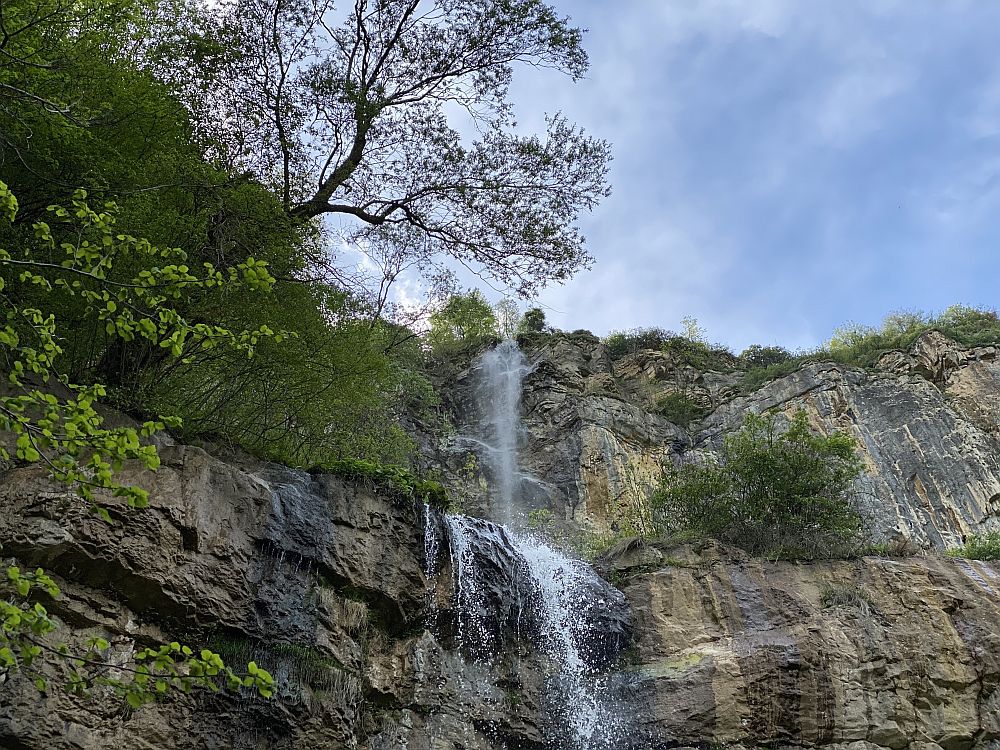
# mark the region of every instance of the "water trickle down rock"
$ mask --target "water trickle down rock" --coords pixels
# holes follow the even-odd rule
[[[516,520],[520,495],[521,473],[518,466],[518,449],[521,435],[520,410],[522,380],[530,370],[516,342],[508,340],[484,354],[479,364],[476,393],[481,409],[482,446],[492,482],[491,515],[502,523],[510,525]]]
[[[537,656],[547,662],[547,677],[542,706],[547,747],[569,750],[593,750],[629,747],[627,712],[617,697],[623,682],[611,673],[629,639],[629,612],[623,595],[598,576],[587,564],[571,558],[517,526],[521,516],[517,507],[523,475],[518,465],[519,407],[522,376],[530,370],[516,344],[508,340],[484,356],[479,366],[478,406],[482,413],[482,438],[467,438],[482,448],[493,484],[491,510],[508,526],[462,516],[446,516],[454,592],[451,625],[455,647],[471,660],[497,667],[499,655],[511,653],[517,641],[526,641]],[[435,537],[425,542],[430,573],[440,540],[430,515],[425,528]]]

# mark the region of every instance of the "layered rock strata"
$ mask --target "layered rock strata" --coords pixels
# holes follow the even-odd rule
[[[614,527],[640,507],[657,480],[663,463],[689,460],[718,448],[725,433],[738,428],[746,412],[773,410],[787,414],[803,408],[817,431],[845,430],[857,438],[868,471],[857,484],[876,538],[906,542],[920,548],[956,546],[971,534],[1000,528],[1000,361],[996,347],[965,348],[934,331],[924,334],[908,352],[889,352],[872,372],[833,363],[811,363],[748,394],[740,393],[741,372],[701,372],[662,352],[644,351],[613,361],[595,337],[561,334],[537,337],[527,351],[534,368],[524,381],[522,464],[528,476],[522,496],[526,509],[547,508],[558,518],[599,530]],[[451,470],[452,483],[469,498],[474,511],[478,488],[490,478],[476,470],[475,446],[447,443],[439,461]],[[470,368],[449,380],[446,394],[460,434],[477,419],[472,402]],[[706,417],[683,428],[655,412],[658,397],[678,391],[710,412]]]

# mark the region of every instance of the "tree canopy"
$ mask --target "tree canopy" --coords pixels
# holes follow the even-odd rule
[[[549,115],[544,135],[518,132],[508,92],[516,66],[556,69],[577,80],[587,69],[587,57],[581,46],[582,32],[540,0],[357,0],[350,9],[337,9],[331,0],[227,0],[195,7],[187,44],[173,46],[159,73],[184,93],[200,133],[231,169],[249,171],[279,194],[286,211],[295,217],[340,216],[344,239],[362,248],[407,247],[428,273],[447,255],[526,296],[548,282],[564,280],[591,262],[575,222],[607,193],[608,143],[588,136],[559,114]],[[320,264],[341,279],[345,269],[332,267],[328,259]],[[477,136],[464,139],[460,127]],[[178,48],[187,54],[179,65]]]
[[[463,294],[453,295],[442,308],[430,316],[430,329],[427,340],[433,351],[438,354],[445,353],[459,347],[499,337],[498,319],[494,310],[481,292],[476,290]]]

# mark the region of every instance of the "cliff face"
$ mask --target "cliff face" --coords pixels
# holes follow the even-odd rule
[[[545,491],[523,493],[529,507],[549,507],[559,517],[601,529],[614,523],[622,508],[636,507],[654,486],[663,461],[678,460],[717,448],[726,431],[738,429],[745,412],[773,409],[789,414],[804,408],[813,426],[821,432],[844,430],[857,437],[869,472],[859,482],[877,537],[911,542],[918,547],[953,547],[969,534],[1000,527],[1000,361],[996,347],[965,348],[933,331],[921,337],[910,351],[884,354],[874,373],[830,363],[809,364],[793,374],[773,380],[751,394],[740,395],[738,386],[742,373],[702,372],[674,361],[668,354],[646,350],[613,362],[598,339],[582,335],[544,336],[528,351],[535,367],[526,380],[522,413],[527,434],[521,462]],[[679,390],[711,412],[685,430],[652,411],[658,396]],[[476,423],[472,372],[466,370],[447,384],[460,433]],[[474,450],[454,451],[443,460],[449,467],[467,466]]]
[[[998,748],[1000,740],[1000,566],[929,556],[901,559],[866,558],[854,561],[795,564],[742,559],[710,545],[699,551],[636,547],[614,555],[613,565],[632,606],[637,629],[643,729],[655,747],[660,742],[844,748]]]
[[[554,668],[524,623],[520,565],[500,532],[474,521],[485,605],[468,612],[491,637],[489,654],[463,654],[459,577],[445,519],[377,488],[182,446],[167,446],[161,471],[133,477],[151,491],[149,510],[113,513],[116,525],[103,524],[35,467],[8,470],[0,483],[0,554],[22,565],[43,566],[56,577],[64,596],[49,609],[65,625],[57,635],[77,649],[95,634],[109,639],[116,664],[126,664],[135,649],[176,639],[219,651],[234,666],[255,659],[279,681],[276,700],[221,694],[175,695],[134,712],[99,688],[86,700],[53,689],[42,697],[24,676],[0,675],[0,748],[75,750],[121,747],[178,750],[213,748],[474,750],[563,748],[544,739],[551,711],[544,696]],[[601,750],[690,746],[967,749],[1000,749],[1000,565],[948,559],[938,554],[796,564],[754,560],[711,544],[676,548],[633,542],[614,550],[601,562],[603,574],[622,590],[631,610],[631,624],[608,616],[603,630],[617,640],[631,628],[633,646],[625,659],[608,665],[624,719]],[[655,482],[661,462],[712,450],[748,409],[806,410],[818,430],[850,429],[862,444],[870,472],[862,485],[881,533],[929,549],[1000,524],[1000,365],[995,348],[965,349],[932,334],[909,351],[885,355],[875,373],[816,363],[747,394],[738,393],[739,374],[703,373],[647,351],[613,363],[593,336],[543,336],[528,353],[533,365],[523,392],[522,502],[588,526],[608,525]],[[468,446],[451,439],[435,457],[470,510],[483,509],[485,472]],[[463,368],[448,379],[446,396],[459,430],[472,435],[480,420],[472,371]],[[712,410],[704,420],[685,430],[649,410],[658,394],[681,389]]]
[[[248,696],[181,694],[134,712],[99,687],[89,699],[73,698],[54,688],[42,697],[23,676],[0,676],[0,748],[35,749],[120,747],[205,750],[211,748],[430,748],[437,737],[471,748],[491,747],[482,728],[537,738],[537,690],[532,694],[531,669],[525,669],[523,700],[511,704],[500,687],[471,692],[473,680],[461,658],[425,630],[428,612],[423,508],[372,488],[265,464],[221,461],[196,448],[179,446],[162,449],[163,466],[156,474],[134,477],[150,490],[151,507],[140,512],[116,512],[114,527],[91,516],[82,505],[33,467],[8,472],[0,488],[0,533],[4,555],[25,566],[44,566],[56,579],[64,595],[48,608],[64,625],[56,635],[79,653],[89,637],[102,636],[112,642],[112,661],[125,665],[137,648],[178,640],[216,650],[238,669],[252,659],[273,673],[279,685],[275,701]]]

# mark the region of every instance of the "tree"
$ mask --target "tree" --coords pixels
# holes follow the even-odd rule
[[[526,311],[520,322],[518,330],[521,333],[526,333],[543,332],[546,328],[545,312],[540,307],[533,307]]]
[[[504,339],[511,339],[515,337],[519,329],[521,319],[521,315],[516,302],[509,297],[505,297],[498,302],[495,307],[495,315],[497,322],[497,328],[500,336]]]
[[[515,65],[555,69],[577,80],[589,65],[581,44],[582,32],[540,0],[358,0],[338,25],[332,0],[226,0],[198,9],[187,46],[188,64],[178,64],[176,42],[161,66],[161,75],[183,91],[204,137],[233,168],[249,170],[277,190],[289,214],[303,218],[340,216],[345,240],[362,249],[400,239],[392,235],[414,233],[424,241],[416,244],[427,259],[422,269],[431,271],[445,255],[525,295],[547,282],[564,280],[591,263],[575,221],[607,194],[608,143],[589,137],[559,114],[548,118],[545,136],[517,134],[508,92]],[[468,143],[454,125],[456,107],[464,110],[479,136]],[[316,259],[338,278],[341,272],[324,259]]]
[[[58,370],[62,339],[55,315],[40,306],[64,296],[82,301],[86,314],[109,334],[127,340],[142,338],[178,359],[204,348],[233,347],[251,356],[259,338],[282,336],[269,329],[232,331],[211,323],[189,321],[173,303],[188,294],[233,288],[267,291],[274,282],[265,265],[252,259],[223,271],[207,264],[193,275],[182,250],[156,247],[145,240],[117,232],[113,204],[94,211],[82,189],[76,193],[70,207],[50,206],[53,224],[34,222],[34,246],[0,251],[0,354],[3,358],[7,387],[0,397],[0,431],[12,439],[0,447],[0,458],[29,463],[42,461],[53,478],[72,487],[105,522],[112,523],[106,504],[110,496],[123,497],[130,508],[144,508],[149,500],[145,489],[121,484],[115,477],[125,461],[132,460],[151,470],[160,466],[156,448],[147,439],[176,419],[148,420],[139,427],[107,427],[93,404],[107,393],[102,384],[79,385]],[[0,669],[25,671],[44,692],[47,678],[38,665],[45,662],[64,675],[66,690],[83,695],[94,685],[111,686],[136,708],[171,687],[188,690],[195,685],[217,690],[219,680],[231,688],[251,685],[268,697],[274,688],[271,676],[251,662],[246,676],[237,675],[214,653],[173,643],[136,652],[134,666],[111,664],[104,654],[110,645],[103,638],[92,638],[85,653],[71,653],[65,645],[46,640],[57,627],[39,598],[60,596],[55,582],[40,568],[31,573],[13,565],[7,568],[5,597],[0,600]],[[13,223],[17,217],[19,203],[6,184],[0,181],[0,223]],[[107,676],[109,665],[127,676],[120,679]],[[121,266],[132,272],[122,280]]]
[[[706,335],[707,331],[699,325],[697,319],[691,316],[686,316],[681,320],[684,331],[683,336],[693,342],[707,344]]]
[[[444,306],[430,317],[430,330],[427,336],[428,343],[435,353],[442,353],[466,345],[498,336],[497,321],[493,309],[479,290],[473,290],[465,294],[453,295]]]
[[[654,516],[663,531],[693,533],[717,538],[756,554],[790,558],[836,557],[856,551],[861,535],[861,517],[852,504],[852,486],[862,467],[853,438],[841,432],[822,437],[811,433],[804,410],[795,413],[786,432],[778,432],[775,414],[762,416],[748,413],[741,430],[726,437],[717,461],[689,464],[669,469],[651,499]]]

